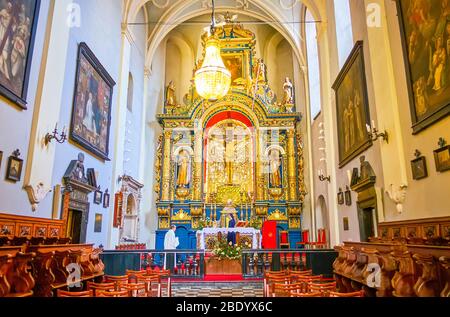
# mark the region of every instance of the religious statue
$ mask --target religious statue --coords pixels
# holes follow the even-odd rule
[[[365,160],[365,156],[361,156],[360,158],[361,166],[360,177],[360,181],[363,181],[370,178],[371,177],[375,176],[375,173],[369,162]]]
[[[279,150],[275,149],[273,149],[270,153],[269,157],[270,171],[270,184],[271,188],[281,188],[282,186],[281,169],[281,156]]]
[[[262,58],[260,58],[255,66],[255,70],[254,75],[258,83],[267,83],[267,68]]]
[[[170,109],[170,113],[173,113],[175,108],[179,106],[176,99],[175,86],[173,82],[174,81],[170,81],[169,85],[167,86],[165,100],[166,109],[169,111]]]
[[[285,83],[283,85],[284,94],[283,103],[285,105],[293,105],[294,103],[294,87],[289,77],[286,77]]]
[[[185,150],[183,148],[178,155],[177,160],[178,161],[177,186],[179,188],[186,188],[189,186],[190,182],[190,157],[189,153]]]
[[[231,232],[231,231],[227,233],[227,241],[229,244],[236,245],[236,232]],[[236,224],[236,220],[233,214],[229,214],[228,217],[228,228],[235,228]]]
[[[238,213],[236,209],[235,209],[233,205],[233,202],[230,198],[227,202],[226,206],[224,208],[221,213],[222,226],[224,227],[228,227],[227,220],[227,216],[229,220],[230,219],[229,216],[232,215],[235,220],[238,219]]]

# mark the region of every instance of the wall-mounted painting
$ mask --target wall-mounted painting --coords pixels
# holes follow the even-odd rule
[[[111,119],[111,110],[114,81],[85,43],[80,43],[79,48],[77,70],[70,136],[72,140],[98,157],[105,160],[109,160],[109,139]]]
[[[0,51],[2,53],[0,57],[0,94],[13,102],[23,109],[27,109],[27,91],[32,57],[40,4],[40,0],[0,0]]]
[[[336,93],[337,122],[339,146],[340,168],[343,167],[373,144],[367,130],[367,126],[370,122],[367,88],[365,72],[363,48],[363,42],[359,40],[356,44],[333,86]]]
[[[94,232],[96,233],[100,233],[102,230],[102,214],[96,214],[95,217]]]
[[[233,83],[238,79],[246,79],[245,68],[244,56],[242,54],[234,53],[233,54],[229,53],[227,54],[222,54],[222,58],[224,62],[226,68],[230,71],[232,83]]]
[[[449,73],[450,61],[449,57],[450,51],[450,21],[448,17],[450,9],[450,2],[441,0],[397,0],[404,52],[410,99],[413,134],[417,133],[450,114],[450,77]]]

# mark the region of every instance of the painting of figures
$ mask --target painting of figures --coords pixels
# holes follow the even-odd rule
[[[40,0],[0,0],[0,94],[12,101],[23,109],[26,109],[27,101],[26,102],[29,75],[38,15],[40,4]]]
[[[78,62],[72,119],[71,132],[71,139],[83,147],[102,159],[108,160],[109,144],[109,135],[111,120],[111,107],[113,88],[115,83],[85,43],[81,43],[79,47]]]
[[[450,113],[450,10],[450,0],[403,0],[397,2],[403,39],[402,40],[405,53],[406,69],[411,100],[411,110],[413,129],[413,133],[418,133]]]
[[[226,68],[230,71],[232,83],[236,80],[244,77],[243,68],[243,63],[242,56],[238,55],[224,55],[223,58],[224,63]]]
[[[347,61],[333,86],[336,93],[337,119],[340,163],[341,168],[373,144],[372,143],[368,130],[370,120],[367,93],[363,49],[363,42],[357,42]]]

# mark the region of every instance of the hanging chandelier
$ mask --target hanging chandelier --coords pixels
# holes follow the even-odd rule
[[[212,15],[211,34],[207,40],[205,46],[205,51],[203,63],[200,69],[197,70],[194,77],[197,93],[203,98],[212,102],[216,101],[227,95],[231,85],[231,73],[225,66],[221,56],[220,40],[216,34],[215,36],[215,11],[214,0],[212,0]]]

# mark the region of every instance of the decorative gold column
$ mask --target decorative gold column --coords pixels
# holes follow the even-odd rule
[[[265,192],[264,183],[263,169],[262,158],[263,136],[261,132],[259,130],[257,133],[257,147],[256,164],[255,169],[256,167],[256,200],[259,201],[263,201],[264,199],[264,190]]]
[[[287,132],[288,141],[287,144],[288,168],[288,173],[289,195],[289,201],[296,201],[298,197],[297,194],[296,173],[296,169],[295,146],[295,130],[290,128]]]
[[[194,162],[193,166],[194,170],[193,183],[193,201],[202,201],[202,191],[201,187],[202,175],[202,149],[203,143],[202,132],[201,128],[199,128],[194,130]]]
[[[171,141],[172,131],[164,131],[164,157],[163,164],[162,187],[162,201],[169,201],[170,199],[170,179],[171,173],[170,169],[171,165]]]

